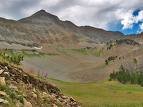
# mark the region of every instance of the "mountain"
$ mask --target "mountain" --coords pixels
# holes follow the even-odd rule
[[[23,46],[23,48],[34,47],[41,47],[45,48],[49,46],[55,46],[72,47],[76,47],[87,46],[87,44],[90,46],[92,44],[107,42],[111,40],[114,40],[123,38],[123,34],[118,32],[111,32],[100,29],[95,28],[90,26],[78,26],[73,23],[69,21],[63,21],[61,20],[56,16],[49,13],[44,10],[41,10],[28,17],[18,20],[19,21],[14,20],[10,20],[2,18],[0,18],[0,41],[12,44],[18,44],[20,48]]]

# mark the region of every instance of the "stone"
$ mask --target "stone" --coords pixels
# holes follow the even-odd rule
[[[33,88],[33,92],[36,92],[36,90],[37,89]]]
[[[24,100],[24,106],[22,107],[32,107],[32,104],[25,99]]]
[[[5,71],[3,69],[0,69],[0,74],[1,74]]]
[[[4,76],[5,75],[9,76],[9,72],[4,72]]]
[[[61,96],[63,99],[67,99],[67,96],[63,96],[65,95]]]
[[[9,67],[5,66],[5,69],[8,70],[8,68]]]
[[[6,104],[10,103],[8,101],[1,98],[0,99],[0,103]]]
[[[6,85],[5,78],[6,77],[0,77],[0,85],[5,86]]]
[[[5,92],[1,91],[0,92],[0,96],[7,96],[7,94]]]
[[[73,97],[70,97],[70,101],[74,101],[73,102],[75,101]]]
[[[37,93],[36,95],[33,91],[32,94],[33,98],[37,99]]]
[[[51,98],[51,97],[48,93],[44,92],[42,94],[43,97]]]
[[[48,96],[51,98],[49,99],[55,99],[55,96],[53,95]]]
[[[63,102],[63,99],[59,97],[58,100],[61,102]]]
[[[55,104],[52,104],[52,107],[59,107]]]

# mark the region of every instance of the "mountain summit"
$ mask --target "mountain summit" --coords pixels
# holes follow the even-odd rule
[[[44,10],[41,10],[37,12],[30,17],[34,17],[39,18],[44,17],[53,18],[58,19],[58,17],[49,13]]]
[[[49,15],[49,13],[42,9],[43,10],[40,10],[33,15],[44,16]]]
[[[25,22],[30,23],[41,23],[41,22],[45,23],[54,22],[58,22],[59,20],[60,19],[56,16],[49,13],[44,10],[41,10],[28,17],[24,18],[18,21],[23,22],[27,23]]]

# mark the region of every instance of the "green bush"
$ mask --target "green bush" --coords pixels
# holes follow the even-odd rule
[[[22,54],[14,53],[12,55],[7,58],[9,62],[13,63],[17,65],[20,65],[21,61],[23,61],[23,55]]]
[[[6,49],[6,50],[0,52],[0,57],[6,61],[8,61],[10,63],[17,64],[15,65],[20,65],[21,61],[23,61],[24,55],[21,53],[16,52],[12,51],[10,51]]]
[[[6,94],[9,96],[6,96],[10,98],[9,101],[11,98],[12,102],[15,102],[17,100],[21,102],[23,105],[24,103],[24,96],[22,94],[11,88],[6,85],[7,86],[0,86],[0,90],[6,92]]]
[[[109,62],[113,61],[114,62],[117,58],[119,56],[112,56],[108,57],[105,61],[105,64],[108,65],[109,63]]]

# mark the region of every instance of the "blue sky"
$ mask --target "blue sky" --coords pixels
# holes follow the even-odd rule
[[[17,20],[31,15],[32,14],[42,9],[46,10],[48,12],[58,16],[61,20],[68,20],[80,26],[88,25],[103,29],[110,31],[118,31],[122,32],[127,35],[128,34],[134,34],[139,33],[143,31],[143,23],[142,25],[143,19],[143,0],[0,0],[0,17],[8,18],[9,19],[13,19]]]
[[[132,22],[132,27],[128,27],[124,29],[123,28],[124,25],[121,23],[121,20],[114,22],[111,23],[107,26],[109,26],[109,30],[112,31],[119,31],[125,34],[126,35],[134,34],[138,34],[142,32],[143,32],[143,29],[140,27],[143,23],[143,15],[141,19],[142,20],[137,21],[133,23]],[[132,12],[132,17],[138,17],[140,12],[142,12],[142,10],[138,9]]]

